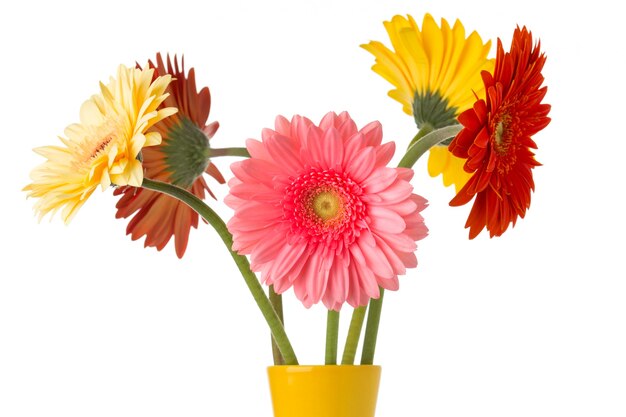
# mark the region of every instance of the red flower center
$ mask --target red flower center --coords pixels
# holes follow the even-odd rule
[[[291,234],[299,236],[306,239],[312,243],[324,243],[333,248],[351,244],[359,235],[361,229],[367,226],[364,220],[365,216],[365,207],[360,197],[363,193],[361,187],[348,177],[331,169],[327,171],[313,167],[310,171],[297,177],[285,190],[285,196],[281,202],[284,213],[284,218],[291,223]]]

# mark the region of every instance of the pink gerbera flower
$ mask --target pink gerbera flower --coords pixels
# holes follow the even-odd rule
[[[252,158],[231,164],[234,177],[229,181],[230,191],[225,202],[236,211],[227,225],[234,238],[233,250],[251,256],[251,270],[260,272],[262,281],[280,294],[293,286],[296,295],[307,308],[321,300],[328,309],[339,310],[345,301],[355,307],[365,305],[373,298],[380,297],[379,286],[391,290],[399,289],[398,276],[406,273],[406,267],[416,267],[416,242],[428,234],[420,213],[428,204],[425,199],[415,194],[409,182],[413,175],[411,169],[386,167],[396,150],[393,142],[382,145],[382,128],[379,122],[372,122],[359,131],[347,112],[326,114],[318,127],[305,117],[295,116],[290,122],[282,116],[276,117],[275,130],[263,129],[261,141],[250,139],[245,143]]]

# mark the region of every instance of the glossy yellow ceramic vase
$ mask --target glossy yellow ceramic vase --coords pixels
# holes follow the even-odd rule
[[[381,371],[381,366],[365,365],[321,365],[319,366],[272,366],[268,368],[270,388],[275,417],[374,417]]]

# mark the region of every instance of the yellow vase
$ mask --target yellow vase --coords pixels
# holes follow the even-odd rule
[[[365,365],[321,365],[319,366],[269,366],[268,371],[270,388],[275,417],[374,417],[381,370],[381,366]]]

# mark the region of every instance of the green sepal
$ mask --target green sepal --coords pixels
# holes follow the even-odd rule
[[[448,106],[448,101],[437,92],[431,93],[432,92],[420,93],[416,92],[414,97],[413,106],[413,113],[416,124],[419,129],[426,125],[430,126],[434,129],[437,129],[458,123],[456,117],[458,108]],[[445,142],[441,145],[447,145]]]
[[[163,145],[162,150],[165,155],[165,161],[168,167],[168,172],[170,172],[170,180],[173,184],[183,188],[187,188],[191,186],[196,179],[203,174],[209,163],[210,148],[208,139],[204,132],[190,120],[186,118],[181,118],[180,122],[172,127],[167,134],[168,140]]]

